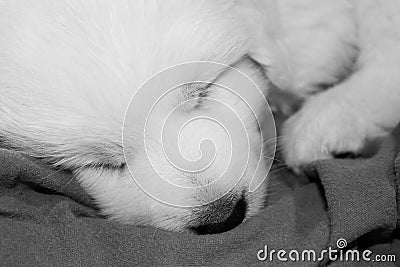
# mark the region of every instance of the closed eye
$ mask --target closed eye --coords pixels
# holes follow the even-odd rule
[[[179,104],[183,104],[181,109],[186,112],[190,112],[197,109],[200,109],[203,104],[204,100],[210,95],[210,87],[214,84],[212,83],[192,82],[194,83],[189,83],[182,86],[181,91],[181,96],[179,100]]]
[[[230,65],[223,68],[214,76],[215,78],[209,83],[197,82],[189,83],[183,86],[182,93],[183,99],[181,99],[181,103],[192,99],[196,99],[196,103],[191,102],[189,105],[185,105],[184,110],[189,112],[203,108],[205,102],[207,98],[212,96],[213,88],[215,84],[217,84],[220,79],[229,73],[232,69],[234,67],[242,62],[246,62],[250,63],[250,66],[257,69],[260,75],[264,73],[261,66],[253,60],[248,55],[244,55],[237,60],[237,61]]]

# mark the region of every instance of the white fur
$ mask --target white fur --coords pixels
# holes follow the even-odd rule
[[[230,65],[240,60],[249,50],[251,36],[247,35],[246,25],[236,16],[230,16],[234,6],[231,1],[144,1],[74,0],[33,2],[26,0],[0,1],[0,94],[0,134],[3,145],[42,159],[57,166],[73,170],[80,183],[98,202],[104,214],[118,221],[141,225],[149,225],[172,230],[180,230],[198,224],[196,215],[197,209],[178,208],[163,204],[146,195],[131,178],[127,168],[110,170],[102,166],[123,166],[124,160],[121,136],[125,111],[136,89],[148,78],[165,68],[176,64],[200,60],[210,60]],[[216,178],[221,171],[219,163],[194,181],[172,167],[162,155],[162,145],[153,141],[159,129],[156,120],[150,127],[150,156],[156,159],[155,167],[165,173],[167,179],[180,185],[194,186],[203,185]],[[189,131],[183,145],[184,153],[190,154],[201,136],[214,136],[220,150],[219,159],[223,160],[230,147],[226,143],[225,133],[220,129],[211,128],[206,124]],[[236,107],[249,128],[248,133],[252,141],[259,131],[249,112],[241,107],[240,100],[218,93],[216,97]],[[225,191],[232,184],[227,184],[221,188],[215,186],[194,196],[164,192],[176,198],[201,203],[211,200]],[[137,153],[128,156],[128,164],[149,181],[156,180],[150,173],[146,155]],[[242,59],[235,67],[265,88],[264,74],[249,59]],[[262,207],[265,188],[261,188],[256,193],[246,193],[249,215],[253,214]],[[248,175],[246,179],[236,186],[231,194],[232,204],[247,190],[252,176]],[[143,141],[134,134],[143,130],[134,128],[128,145],[133,148],[141,146]],[[253,155],[248,172],[255,168],[256,159]],[[205,73],[194,73],[193,80],[199,80]],[[183,113],[181,118],[176,118],[176,125],[186,117]],[[219,111],[209,107],[211,114]],[[229,72],[221,78],[229,79]],[[142,117],[147,114],[135,114]],[[177,97],[169,103],[176,102]]]
[[[328,157],[332,151],[358,150],[365,139],[379,136],[394,126],[399,119],[399,89],[400,83],[398,41],[399,4],[394,0],[371,1],[307,0],[250,0],[202,0],[198,1],[170,0],[166,1],[66,0],[54,1],[0,0],[0,141],[5,145],[56,165],[73,170],[82,185],[98,202],[104,213],[119,221],[141,225],[149,225],[172,230],[181,230],[196,224],[196,210],[173,207],[159,203],[148,196],[133,182],[127,169],[111,170],[102,166],[120,167],[124,162],[121,135],[124,113],[131,97],[137,88],[152,75],[169,66],[190,61],[209,60],[235,66],[252,79],[267,92],[268,88],[265,77],[258,67],[243,55],[250,56],[261,64],[272,81],[284,89],[293,91],[304,97],[316,92],[321,84],[334,84],[339,82],[344,70],[349,70],[357,56],[357,48],[361,51],[357,61],[358,71],[347,80],[331,89],[309,99],[304,106],[285,126],[285,159],[294,168],[318,159]],[[170,180],[181,185],[205,184],[220,172],[218,164],[193,182],[175,169],[162,157],[161,145],[150,138],[152,156],[157,159],[156,164]],[[221,131],[204,124],[190,131],[184,139],[184,153],[191,155],[195,150],[192,144],[204,135],[213,135],[222,149],[221,161],[229,149]],[[247,192],[251,177],[247,176],[231,192],[233,199],[238,198],[244,190],[248,206],[248,216],[254,214],[262,207],[265,188],[252,193]],[[216,93],[216,97],[234,106],[243,118],[247,118],[247,130],[251,140],[256,140],[258,130],[249,112],[233,97]],[[149,167],[144,155],[136,154],[128,158],[128,163],[149,179],[147,171]],[[174,195],[177,199],[206,200],[220,194],[225,188],[216,187],[195,196]],[[252,151],[249,171],[255,168],[257,154]],[[129,146],[141,146],[133,133]],[[154,135],[158,134],[157,125],[153,125]],[[219,110],[209,107],[210,114]],[[233,80],[228,73],[223,79]]]
[[[310,60],[305,70],[300,67],[307,62],[307,58],[299,59],[305,54],[304,49],[293,53],[293,57],[300,65],[299,72],[295,71],[295,76],[300,79],[295,83],[294,88],[307,97],[315,89],[315,85],[322,83],[335,84],[343,69],[349,69],[349,60],[354,59],[353,73],[342,82],[325,91],[307,98],[306,102],[301,110],[287,121],[284,130],[284,154],[286,162],[296,169],[317,160],[331,158],[333,153],[358,152],[365,146],[366,142],[388,134],[400,121],[400,53],[398,48],[400,44],[400,3],[395,0],[364,0],[362,1],[335,1],[339,6],[343,3],[342,8],[348,8],[339,13],[337,18],[329,17],[328,25],[329,31],[320,27],[323,35],[332,35],[324,39],[333,40],[326,44],[314,30],[308,33],[308,38],[299,44],[313,43],[313,45],[320,44],[314,51],[315,55],[306,55]],[[316,61],[315,57],[320,57],[320,61]],[[289,32],[287,40],[291,40]],[[343,13],[348,16],[343,18]],[[355,48],[359,50],[357,55]],[[328,1],[319,1],[324,3]]]

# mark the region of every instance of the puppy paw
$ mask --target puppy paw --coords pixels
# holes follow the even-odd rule
[[[331,158],[339,154],[353,153],[355,154],[362,149],[366,140],[377,133],[377,129],[372,122],[368,120],[368,115],[364,113],[354,100],[346,99],[341,96],[337,96],[331,94],[321,94],[310,98],[299,111],[285,122],[283,129],[283,154],[285,162],[297,172],[303,167],[314,161]]]

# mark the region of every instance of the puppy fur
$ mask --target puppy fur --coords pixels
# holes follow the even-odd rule
[[[126,163],[150,180],[146,155],[134,154],[124,158],[121,134],[125,112],[133,94],[149,77],[170,66],[193,61],[212,61],[233,66],[249,77],[267,94],[269,80],[282,89],[294,92],[305,99],[305,104],[284,126],[284,156],[287,163],[295,169],[316,160],[331,157],[333,152],[358,151],[366,141],[385,134],[397,124],[400,118],[400,53],[397,48],[400,41],[400,4],[395,0],[302,0],[236,0],[164,1],[66,0],[54,1],[0,0],[0,137],[1,145],[43,160],[55,166],[72,170],[82,185],[97,201],[105,215],[122,222],[179,231],[205,223],[201,218],[202,208],[179,208],[163,204],[146,195],[131,178]],[[229,147],[223,131],[204,124],[188,130],[184,138],[183,152],[192,155],[202,136],[214,136],[221,153],[215,165],[206,173],[191,179],[176,170],[162,157],[162,147],[150,137],[151,153],[157,166],[174,183],[184,186],[203,185],[213,180],[220,171]],[[247,192],[251,177],[247,175],[228,195],[228,201],[233,203],[244,194],[247,204],[247,218],[263,208],[265,186],[254,192]],[[237,98],[212,90],[211,94],[234,107],[246,121],[246,128],[253,147],[257,147],[258,128],[251,113]],[[228,183],[193,196],[176,194],[176,199],[189,199],[195,204],[198,199],[206,201],[233,185]],[[133,133],[142,129],[133,129],[129,147],[140,146],[142,141]],[[251,151],[249,173],[256,167],[258,158],[256,151]],[[219,111],[207,102],[201,105],[212,115]],[[159,134],[157,121],[151,128],[154,135]],[[229,71],[220,79],[235,80]],[[193,79],[201,78],[205,73],[195,73]],[[182,89],[173,102],[186,92]],[[176,122],[185,118],[184,114]]]

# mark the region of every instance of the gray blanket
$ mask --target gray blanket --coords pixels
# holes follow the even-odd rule
[[[94,202],[79,187],[68,172],[56,171],[28,157],[6,150],[0,150],[0,266],[130,266],[143,265],[170,266],[207,265],[222,266],[271,265],[316,266],[320,265],[343,266],[371,266],[373,263],[333,261],[325,254],[318,260],[295,262],[291,261],[283,262],[274,257],[272,263],[269,258],[261,262],[257,256],[264,257],[263,249],[273,250],[314,250],[318,253],[327,248],[336,249],[338,239],[344,239],[348,242],[343,251],[356,249],[360,251],[371,250],[373,254],[395,254],[400,262],[400,243],[397,238],[399,224],[398,204],[400,200],[398,193],[400,159],[397,145],[400,141],[400,135],[399,130],[385,140],[379,152],[367,159],[342,159],[317,162],[309,172],[312,178],[310,182],[273,193],[275,197],[262,212],[231,231],[217,235],[197,236],[190,233],[175,233],[143,227],[136,227],[112,222],[98,216]],[[276,178],[284,180],[286,173],[277,171]],[[389,267],[395,264],[387,263]]]

